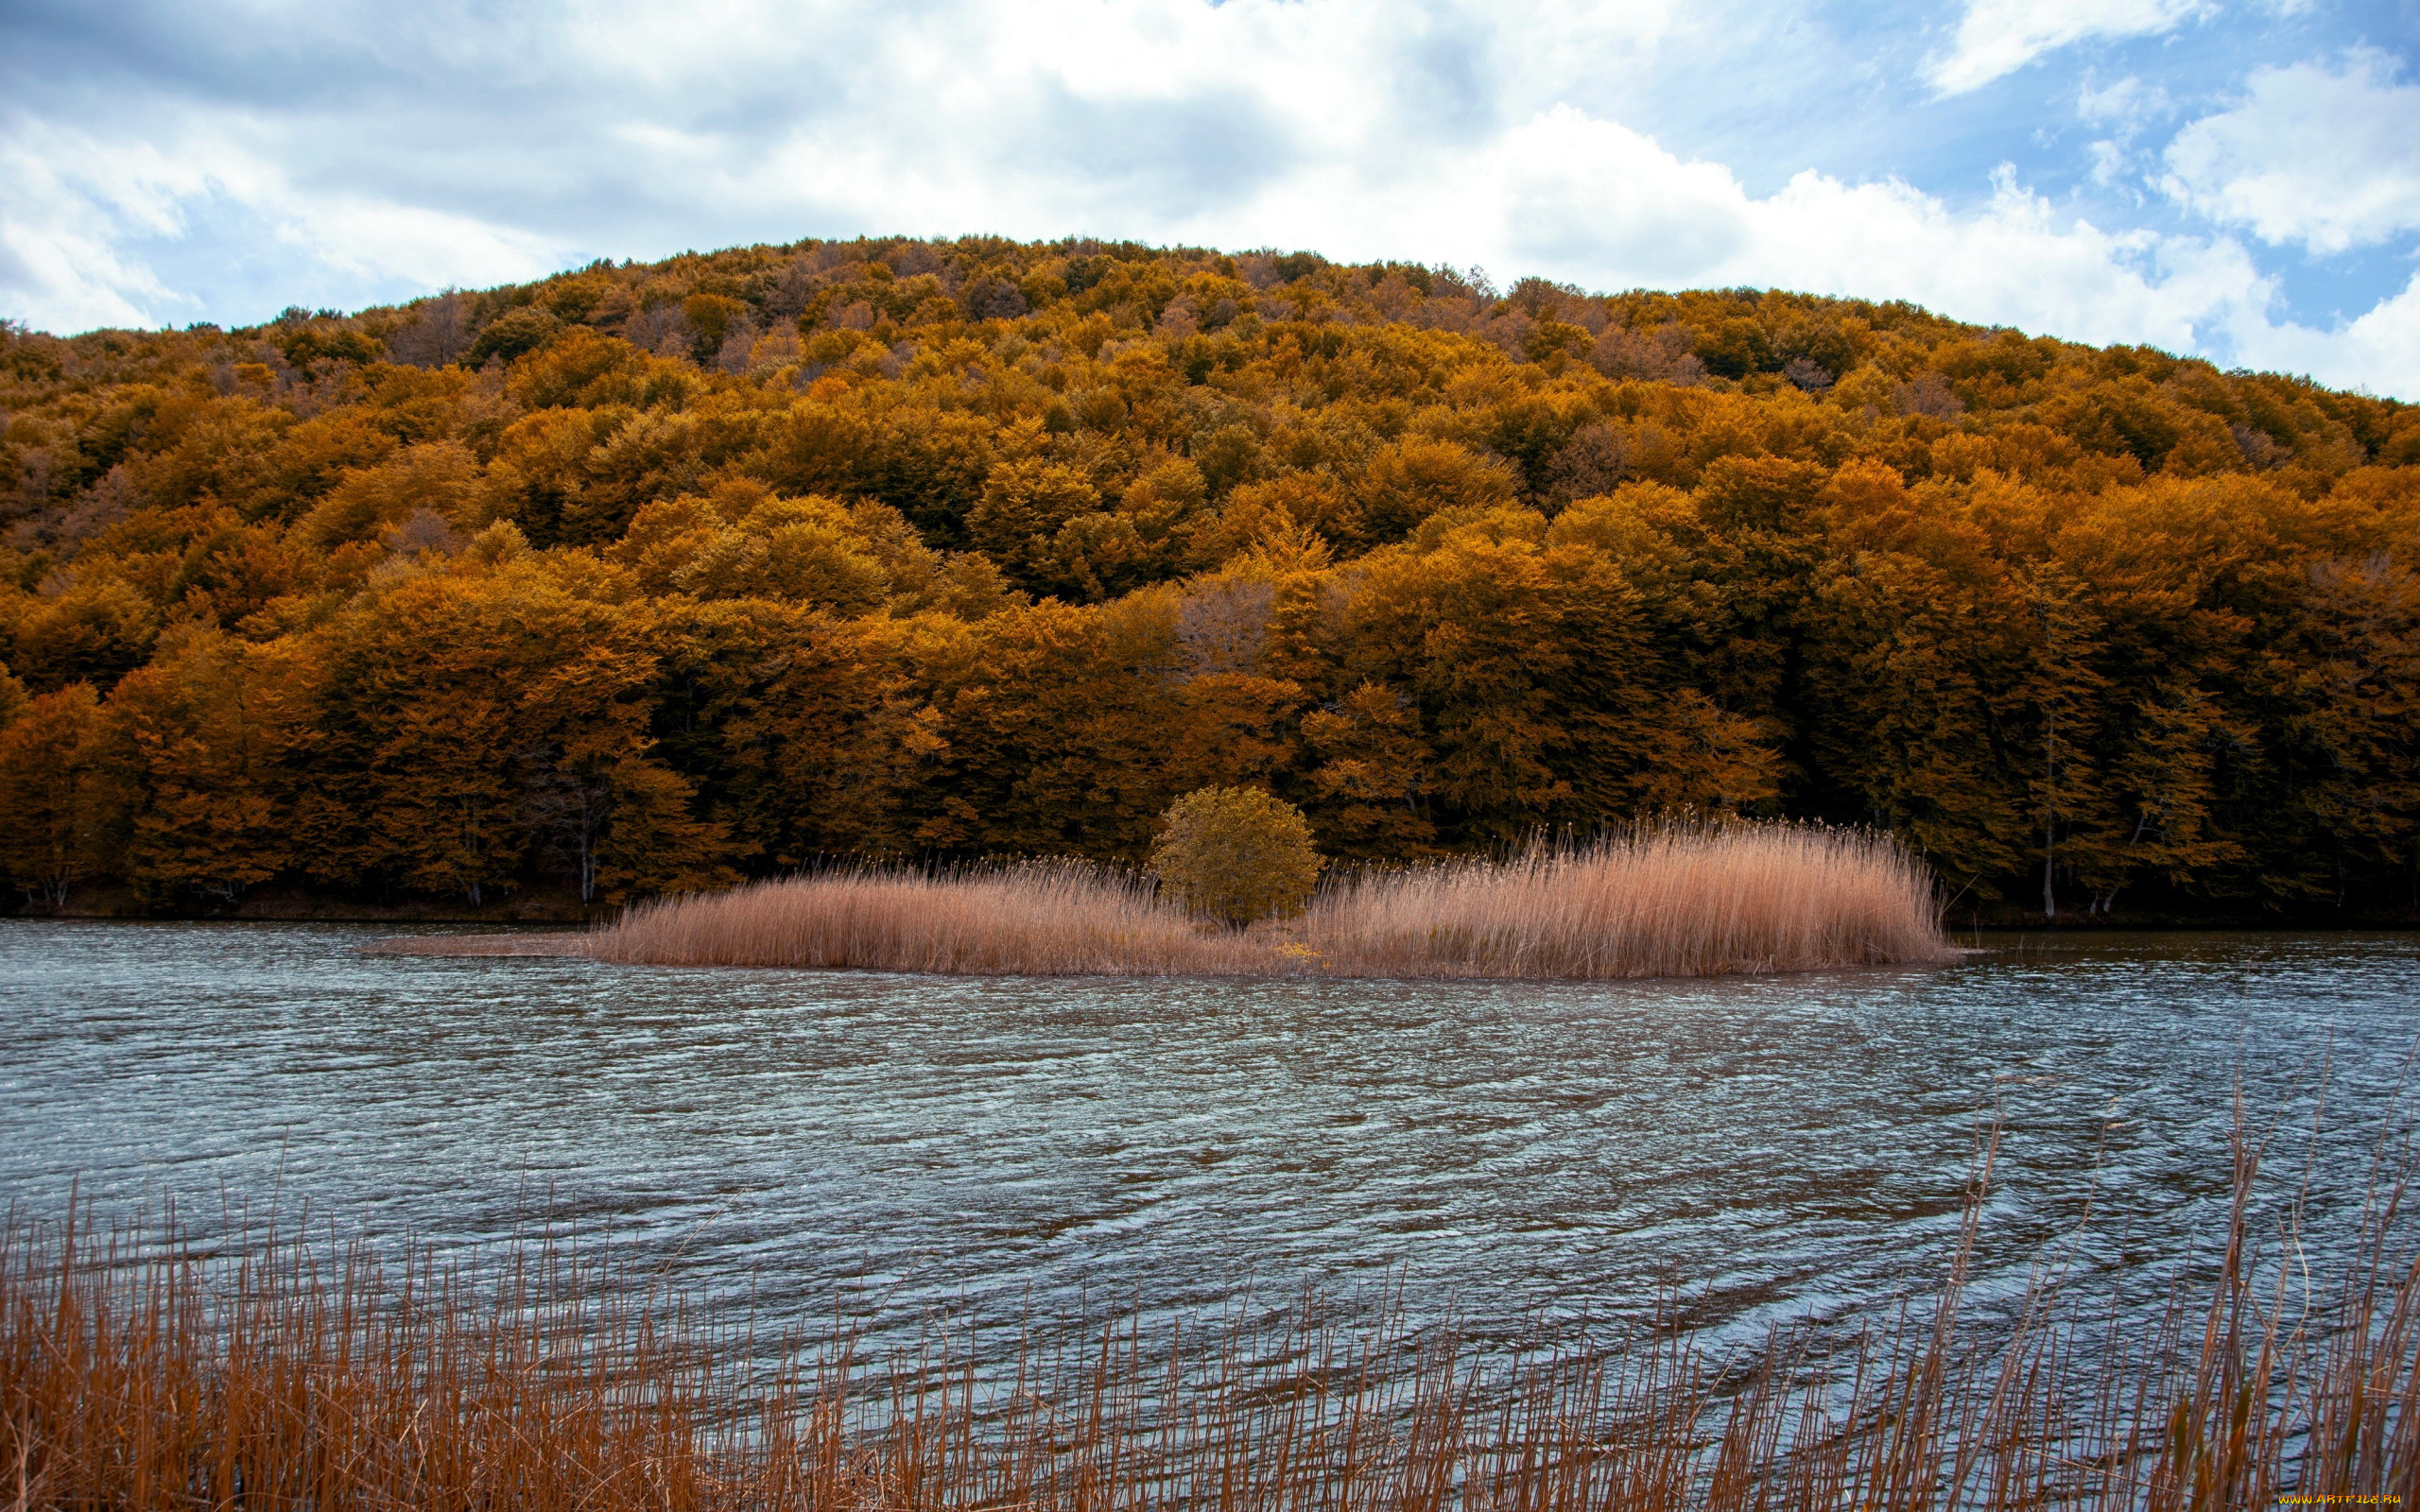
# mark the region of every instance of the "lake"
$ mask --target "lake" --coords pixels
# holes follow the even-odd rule
[[[1080,1297],[1184,1307],[1312,1284],[1350,1297],[1392,1284],[1418,1317],[1455,1312],[1484,1335],[1544,1314],[1625,1315],[1677,1293],[1695,1320],[1724,1332],[1803,1315],[1854,1319],[1940,1280],[1982,1129],[1996,1118],[2002,1141],[1977,1255],[1980,1290],[2009,1295],[2054,1253],[2147,1300],[2222,1215],[2234,1099],[2279,1131],[2271,1168],[2279,1201],[2307,1178],[2313,1253],[2323,1258],[2361,1201],[2379,1132],[2399,1123],[2420,1011],[2420,935],[2000,935],[1959,965],[1764,978],[1581,985],[1022,979],[615,967],[580,959],[378,956],[358,949],[393,929],[354,925],[0,921],[0,1189],[22,1212],[57,1213],[78,1189],[107,1216],[178,1204],[206,1228],[230,1205],[308,1212],[377,1238],[473,1246],[548,1221],[701,1288],[749,1287],[777,1314],[827,1317],[834,1303],[1073,1313]]]

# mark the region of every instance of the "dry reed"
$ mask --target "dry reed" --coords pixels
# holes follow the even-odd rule
[[[1463,862],[1418,869],[1349,873],[1328,888],[1305,922],[1305,942],[1334,973],[1354,976],[1455,976],[1548,979],[1706,975],[1944,959],[1946,954],[1927,868],[1891,840],[1869,833],[1803,825],[1655,825],[1574,848],[1538,844],[1503,863]]]
[[[1073,863],[1028,863],[929,873],[867,865],[640,905],[597,934],[513,940],[475,936],[398,942],[388,949],[443,954],[585,954],[614,962],[694,966],[853,968],[967,974],[1083,974],[1595,979],[1805,970],[1947,959],[1927,869],[1885,836],[1817,827],[1770,824],[1661,824],[1576,846],[1538,844],[1511,858],[1341,872],[1323,885],[1304,919],[1233,931],[1186,917],[1135,875]]]
[[[385,1264],[367,1248],[258,1235],[206,1251],[138,1230],[89,1245],[72,1231],[13,1220],[0,1235],[0,1478],[17,1508],[330,1512],[348,1507],[586,1512],[919,1512],[963,1508],[1240,1512],[1618,1512],[1632,1508],[1803,1512],[1841,1508],[2221,1508],[2420,1496],[2420,1277],[2390,1197],[2365,1213],[2354,1264],[2315,1306],[2298,1269],[2260,1256],[2253,1202],[2259,1150],[2238,1138],[2235,1205],[2218,1263],[2152,1327],[2132,1326],[2042,1283],[1988,1347],[1968,1343],[1962,1281],[1986,1182],[1978,1181],[1942,1294],[1834,1347],[1789,1330],[1745,1358],[1719,1356],[1669,1327],[1623,1348],[1573,1339],[1509,1358],[1472,1350],[1443,1329],[1413,1336],[1395,1314],[1353,1329],[1326,1319],[1314,1300],[1270,1316],[1235,1311],[1181,1332],[1112,1321],[1063,1348],[1025,1342],[983,1366],[965,1330],[943,1325],[875,1360],[845,1342],[810,1352],[759,1339],[734,1316],[625,1285],[542,1243],[473,1276],[417,1254]]]
[[[1205,928],[1157,900],[1145,878],[1073,863],[1032,862],[932,873],[860,865],[718,893],[641,904],[587,944],[602,959],[628,963],[769,967],[856,968],[958,974],[1250,974],[1262,953],[1247,936]]]

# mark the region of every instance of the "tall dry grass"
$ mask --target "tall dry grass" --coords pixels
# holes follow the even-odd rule
[[[1332,972],[1356,976],[1456,976],[1549,979],[1705,975],[1944,959],[1946,954],[1927,868],[1888,838],[1862,832],[1796,825],[1668,824],[1645,827],[1577,847],[1539,844],[1504,862],[1461,862],[1426,868],[1346,874],[1326,889],[1306,922],[1305,940]]]
[[[1941,960],[1947,956],[1927,868],[1886,837],[1818,827],[1765,824],[1660,824],[1578,845],[1536,845],[1509,859],[1348,872],[1329,881],[1302,919],[1233,931],[1188,918],[1133,875],[1062,862],[929,873],[861,866],[643,905],[576,947],[618,963],[842,968],[977,974],[1285,975],[1570,979],[1700,975]],[[419,949],[483,951],[432,940]]]
[[[631,1288],[545,1245],[510,1250],[482,1273],[269,1234],[203,1251],[157,1233],[119,1232],[99,1243],[18,1219],[0,1233],[0,1491],[18,1508],[326,1512],[354,1507],[538,1512],[941,1512],[944,1509],[1472,1512],[1829,1512],[1841,1508],[2229,1508],[2420,1497],[2420,1271],[2390,1198],[2366,1215],[2355,1263],[2328,1282],[2298,1268],[2290,1229],[2264,1251],[2251,1198],[2259,1151],[2238,1140],[2235,1209],[2213,1266],[2148,1327],[2062,1291],[2053,1270],[1988,1345],[1971,1341],[1962,1284],[1982,1184],[1940,1295],[1841,1343],[1789,1330],[1744,1355],[1718,1353],[1668,1327],[1622,1346],[1569,1337],[1512,1357],[1480,1353],[1443,1330],[1414,1335],[1395,1314],[1356,1328],[1337,1324],[1311,1300],[1270,1316],[1239,1310],[1178,1330],[1111,1321],[1063,1349],[1025,1342],[982,1366],[965,1332],[943,1326],[877,1358],[845,1342],[808,1351],[760,1337],[715,1308]]]
[[[927,873],[875,866],[847,867],[704,896],[694,895],[641,904],[586,942],[598,958],[618,962],[695,966],[853,968],[959,974],[1249,974],[1266,954],[1257,942],[1232,932],[1207,929],[1157,900],[1147,879],[1066,861],[1025,863]]]

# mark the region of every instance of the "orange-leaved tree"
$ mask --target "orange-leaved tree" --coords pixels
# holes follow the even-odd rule
[[[1313,850],[1310,827],[1298,809],[1255,787],[1201,788],[1180,799],[1167,811],[1149,863],[1164,892],[1187,910],[1233,925],[1299,915],[1308,902],[1324,862]]]

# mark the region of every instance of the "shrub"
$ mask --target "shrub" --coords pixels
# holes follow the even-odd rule
[[[1167,811],[1149,863],[1167,895],[1187,910],[1238,925],[1271,917],[1293,917],[1305,911],[1324,861],[1313,851],[1309,826],[1298,809],[1260,790],[1249,788],[1205,788],[1181,798]]]

